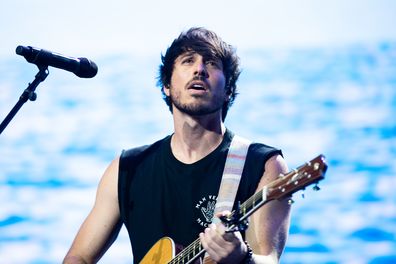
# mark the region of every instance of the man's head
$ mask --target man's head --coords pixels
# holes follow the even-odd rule
[[[234,48],[223,41],[213,32],[203,28],[192,28],[187,31],[180,34],[173,42],[162,57],[162,63],[160,66],[158,84],[161,87],[165,102],[166,102],[172,112],[172,102],[170,97],[165,94],[164,89],[169,88],[171,84],[171,80],[175,62],[178,57],[184,53],[193,51],[204,57],[212,57],[220,60],[221,61],[225,78],[225,89],[229,99],[224,102],[222,109],[222,119],[224,120],[227,114],[228,109],[232,104],[237,94],[236,89],[237,89],[236,82],[240,74],[239,63],[239,59],[236,54]]]

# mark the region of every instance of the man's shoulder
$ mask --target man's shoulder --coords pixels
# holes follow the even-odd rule
[[[229,141],[236,136],[240,137],[241,138],[250,143],[248,150],[248,159],[264,159],[265,161],[271,157],[278,154],[282,156],[283,156],[281,149],[277,148],[273,146],[269,145],[249,139],[244,138],[244,137],[237,134],[227,128],[225,136],[227,138],[228,136],[229,140]]]
[[[262,143],[254,142],[250,145],[249,149],[247,159],[254,162],[265,163],[272,157],[278,155],[283,156],[282,150],[273,146]]]
[[[256,142],[252,142],[249,150],[258,154],[265,154],[273,152],[280,152],[281,154],[281,150],[280,149],[273,146],[262,143]]]
[[[149,154],[154,152],[162,145],[164,141],[169,140],[170,136],[166,136],[166,137],[159,140],[151,144],[143,145],[123,150],[120,157],[120,169],[126,169],[133,164],[136,164]]]

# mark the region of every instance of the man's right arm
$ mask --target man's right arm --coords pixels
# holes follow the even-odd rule
[[[118,174],[119,158],[115,158],[108,167],[103,175],[98,187],[94,206],[80,228],[74,240],[70,249],[64,259],[63,264],[95,263],[100,259],[116,238],[121,227],[120,216],[118,201]]]

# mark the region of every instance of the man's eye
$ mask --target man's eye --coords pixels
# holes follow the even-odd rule
[[[187,58],[182,61],[184,63],[192,63],[193,61],[193,59],[191,58]]]
[[[214,67],[219,67],[219,63],[216,61],[207,61],[206,64]]]

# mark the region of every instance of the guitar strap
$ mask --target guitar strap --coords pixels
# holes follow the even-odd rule
[[[243,170],[247,154],[251,141],[248,140],[239,136],[235,135],[232,140],[227,156],[224,169],[216,204],[214,215],[220,212],[227,210],[231,212],[235,199],[238,188]],[[218,223],[220,220],[216,217],[212,218],[212,223]]]
[[[216,205],[214,212],[214,216],[218,213],[224,211],[230,211],[231,213],[239,185],[243,170],[249,146],[250,146],[251,142],[246,139],[236,135],[234,135],[228,152],[218,195]],[[204,258],[203,263],[211,263],[208,253],[206,251]],[[216,224],[221,222],[218,217],[213,217],[211,222]]]

